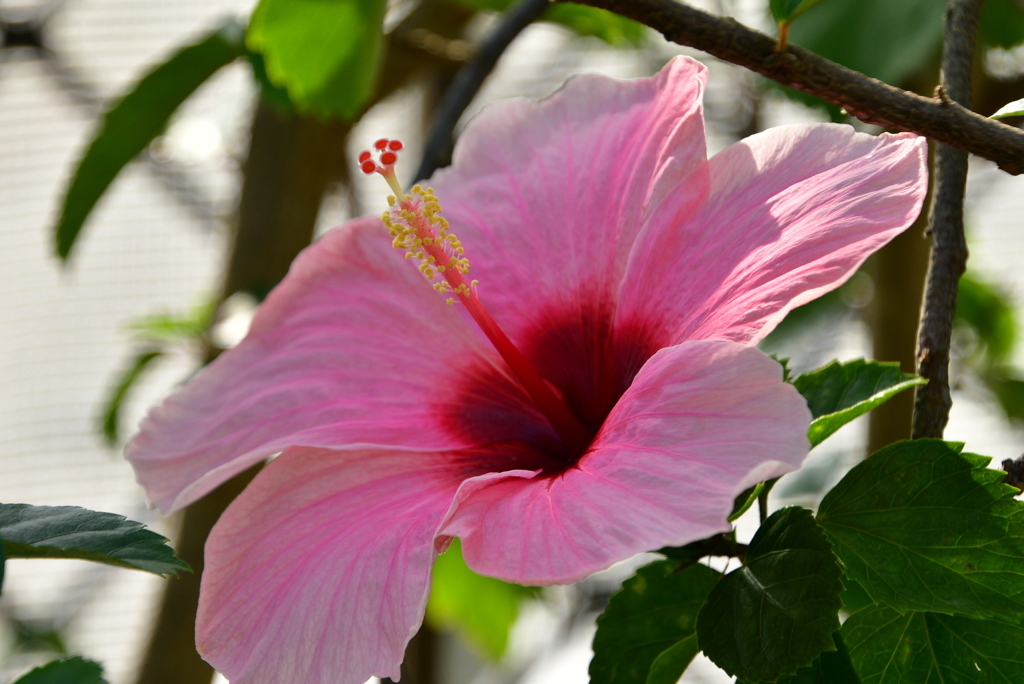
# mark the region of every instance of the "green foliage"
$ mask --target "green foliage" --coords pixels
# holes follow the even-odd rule
[[[988,118],[999,119],[1017,116],[1024,116],[1024,99],[1020,99],[1006,104]]]
[[[794,675],[785,675],[776,680],[776,684],[862,684],[852,665],[849,653],[838,631],[832,635],[835,651],[823,651],[809,666],[799,669]],[[751,684],[748,682],[738,682],[738,684]]]
[[[543,20],[564,25],[582,35],[594,36],[614,46],[621,47],[634,47],[640,45],[646,37],[647,29],[639,23],[603,9],[569,2],[558,2],[551,5],[542,15]],[[513,4],[515,0],[454,0],[475,9],[502,12]]]
[[[500,660],[505,651],[509,633],[516,619],[522,601],[537,595],[538,588],[525,587],[478,575],[468,568],[463,559],[459,540],[455,538],[447,552],[438,557],[433,570],[433,583],[426,614],[428,620],[434,627],[455,629],[481,654],[494,661]]]
[[[816,446],[842,426],[887,401],[897,394],[916,385],[925,384],[925,380],[914,375],[902,373],[898,363],[879,362],[859,359],[842,363],[834,361],[816,370],[802,374],[792,380],[794,385],[806,399],[814,419],[809,429],[808,436],[812,446]]]
[[[121,170],[164,130],[172,114],[189,95],[215,72],[243,54],[242,29],[236,23],[230,22],[195,43],[183,48],[140,80],[133,89],[111,107],[78,164],[64,198],[60,216],[55,231],[56,251],[63,260],[67,258],[90,212]]]
[[[828,0],[792,26],[789,37],[790,41],[843,65],[897,86],[938,58],[941,42],[944,3],[931,0]]]
[[[325,119],[339,118],[352,121],[361,113],[376,87],[383,50],[382,24],[386,6],[385,0],[261,0],[252,14],[246,38],[248,50],[262,55],[270,84],[286,90],[289,100],[297,109]]]
[[[673,559],[653,563],[638,570],[611,599],[605,612],[598,620],[598,629],[593,642],[594,656],[589,669],[592,684],[642,684],[650,682],[674,684],[699,650],[694,639],[698,612],[719,578],[719,573],[703,565],[691,565],[680,570],[685,564]]]
[[[109,446],[115,446],[120,440],[120,414],[129,392],[150,364],[162,356],[161,350],[147,349],[135,355],[112,389],[104,405],[101,428],[102,433]]]
[[[207,298],[200,301],[182,315],[167,313],[161,313],[144,316],[131,322],[129,327],[138,339],[154,343],[192,341],[201,339],[207,332],[216,312],[218,301],[214,298]]]
[[[1024,42],[1024,5],[1020,4],[1018,0],[986,0],[982,5],[979,34],[982,43],[1001,48],[1011,48]]]
[[[2,593],[4,576],[5,572],[6,556],[4,549],[3,543],[0,541],[0,593]]]
[[[831,550],[831,545],[809,511],[798,506],[778,510],[768,518],[755,535],[746,551],[744,566],[729,573],[713,588],[698,617],[697,628],[699,644],[706,655],[729,674],[753,681],[772,681],[810,664],[823,651],[836,649],[831,636],[838,629],[842,571]]]
[[[860,584],[876,603],[884,604],[902,612],[913,610],[1019,620],[1024,614],[1024,505],[1013,499],[1018,490],[1002,483],[1003,472],[986,468],[989,458],[961,452],[961,444],[924,439],[896,443],[881,450],[851,470],[825,497],[818,512],[818,521],[835,544],[834,550],[845,565],[848,576]]]
[[[841,633],[849,649],[851,659],[864,684],[920,684],[1011,683],[1024,681],[1024,628],[998,621],[946,616],[933,613],[908,612],[902,615],[891,608],[876,606],[856,613],[844,623]]]
[[[688,666],[700,651],[696,634],[694,633],[659,654],[652,664],[646,680],[646,684],[676,684],[679,680]]]
[[[1010,356],[1016,341],[1017,326],[1016,317],[1012,305],[998,288],[975,277],[970,273],[960,279],[957,295],[956,308],[956,323],[960,326],[967,326],[975,332],[981,345],[985,363],[989,365],[1002,363]]]
[[[790,30],[789,41],[857,71],[894,85],[906,85],[906,81],[930,70],[938,71],[945,3],[937,0],[829,0],[794,24]],[[1024,8],[1013,0],[987,0],[983,5],[979,35],[983,44],[1010,47],[1024,41]],[[786,88],[786,94],[804,102],[822,104],[819,100]]]
[[[142,344],[112,387],[104,404],[101,422],[101,432],[110,446],[116,445],[120,439],[120,414],[131,391],[149,367],[175,345],[200,342],[208,331],[217,309],[217,301],[212,298],[202,301],[183,315],[163,313],[146,316],[130,323],[135,338]]]
[[[770,0],[770,10],[776,22],[783,23],[790,23],[806,11],[820,2],[820,0]]]
[[[733,522],[743,515],[754,504],[765,487],[765,483],[758,483],[758,484],[745,490],[734,500],[734,505],[732,513],[728,517],[728,522]]]
[[[106,680],[102,677],[103,669],[99,663],[77,656],[69,658],[57,660],[35,668],[16,680],[11,684],[106,684]]]
[[[0,504],[0,538],[8,558],[61,558],[86,560],[168,576],[175,576],[181,571],[190,571],[189,565],[176,557],[166,538],[145,528],[142,524],[111,513],[98,512],[72,506],[52,507],[17,504]]]

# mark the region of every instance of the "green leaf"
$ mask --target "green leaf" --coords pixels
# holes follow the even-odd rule
[[[463,559],[459,540],[455,538],[448,551],[436,559],[433,573],[432,588],[425,616],[434,627],[456,629],[479,653],[494,661],[499,661],[506,649],[509,632],[515,622],[522,601],[537,595],[539,589],[507,583],[493,578],[478,575],[468,568]]]
[[[189,565],[176,557],[166,538],[145,528],[142,524],[111,513],[98,512],[74,506],[51,507],[22,504],[0,504],[0,536],[8,558],[62,558],[87,560],[116,566],[141,570],[161,575],[176,575],[180,571],[190,571]]]
[[[233,22],[228,22],[196,43],[184,47],[141,79],[132,89],[109,109],[75,171],[64,198],[60,216],[55,231],[56,252],[63,259],[67,258],[87,218],[98,201],[123,168],[137,156],[165,127],[172,114],[191,93],[214,73],[243,54],[242,28]]]
[[[875,408],[906,389],[927,382],[918,376],[901,372],[898,363],[871,361],[857,359],[843,363],[833,361],[819,369],[802,374],[793,379],[793,384],[807,400],[813,419],[808,434],[812,447],[819,444],[845,424]]]
[[[776,22],[791,22],[812,7],[820,2],[820,0],[770,0],[770,9]]]
[[[979,38],[983,43],[997,47],[1006,48],[1013,48],[1024,41],[1024,6],[1016,0],[987,0],[983,4],[981,10]]]
[[[121,375],[104,404],[104,409],[102,419],[102,432],[109,446],[115,446],[120,438],[120,413],[129,392],[151,363],[162,356],[162,351],[149,349],[135,355],[131,362]]]
[[[851,660],[864,684],[913,684],[1014,683],[1024,681],[1024,628],[993,620],[981,620],[928,613],[910,612],[903,615],[887,607],[878,606],[858,612],[844,623],[841,633],[849,649]]]
[[[901,612],[915,610],[1019,620],[1024,614],[1024,505],[1013,499],[1018,490],[1002,483],[1003,472],[986,468],[990,458],[960,452],[963,445],[934,440],[904,441],[885,447],[854,468],[826,495],[819,508],[818,521],[830,537],[849,577],[863,586],[875,603],[888,605]]]
[[[208,298],[200,301],[183,314],[160,313],[144,316],[131,322],[129,327],[137,339],[156,344],[162,344],[170,342],[189,342],[202,340],[209,329],[216,313],[219,302],[216,298]]]
[[[862,684],[852,665],[849,654],[839,632],[835,632],[832,636],[836,650],[823,652],[807,667],[802,668],[792,675],[785,675],[776,680],[776,684]],[[736,684],[751,684],[748,682],[739,682]]]
[[[833,61],[891,84],[898,85],[919,72],[938,56],[941,48],[944,3],[930,0],[828,0],[791,27],[789,41],[815,52]]]
[[[658,655],[652,664],[645,684],[676,684],[682,676],[685,670],[700,651],[696,633],[678,642]]]
[[[852,614],[875,604],[871,598],[860,584],[848,577],[844,576],[842,580],[844,585],[844,590],[841,596],[843,610],[850,614]]]
[[[1024,116],[1024,99],[1020,99],[1006,104],[988,118],[999,119],[1015,116]]]
[[[642,44],[648,35],[646,27],[639,23],[603,9],[569,2],[558,2],[551,5],[542,16],[543,20],[563,25],[582,35],[595,37],[613,46],[620,47],[636,47]]]
[[[603,615],[599,618],[593,644],[594,655],[589,668],[591,684],[643,684],[649,681],[659,681],[681,665],[683,670],[696,651],[687,660],[686,656],[696,645],[680,645],[694,635],[698,612],[719,578],[719,573],[703,565],[692,565],[683,570],[679,561],[671,559],[653,563],[638,570],[611,599]],[[659,660],[658,671],[654,672],[651,667]],[[649,680],[649,675],[660,679]]]
[[[35,668],[16,680],[11,684],[106,684],[106,680],[102,677],[103,669],[99,663],[77,656],[65,659],[57,660]]]
[[[1018,420],[1024,420],[1024,381],[1017,377],[1012,369],[1002,367],[987,370],[982,376],[983,380],[993,392],[1008,418]]]
[[[252,14],[246,38],[247,49],[263,56],[269,81],[274,85],[285,89],[292,104],[298,109],[325,119],[338,118],[353,120],[360,114],[376,87],[383,50],[382,24],[386,7],[385,0],[261,0]]]
[[[842,571],[831,551],[831,545],[808,510],[797,507],[778,510],[768,518],[755,535],[746,551],[745,566],[729,573],[715,586],[699,614],[697,622],[698,641],[705,654],[728,674],[755,681],[773,681],[811,663],[821,652],[835,649],[831,635],[838,629]]]
[[[956,325],[969,327],[976,334],[984,352],[984,359],[987,364],[992,365],[1003,363],[1011,354],[1016,341],[1017,329],[1016,315],[1009,299],[998,287],[977,278],[972,274],[965,274],[959,281],[956,303]]]
[[[733,522],[743,515],[757,500],[766,485],[762,482],[745,490],[734,500],[733,510],[727,519],[728,522]]]
[[[557,2],[546,9],[540,19],[563,25],[582,35],[594,36],[616,47],[635,47],[641,44],[648,34],[646,27],[639,23],[603,9],[569,2]],[[516,0],[455,0],[474,9],[502,12],[509,8]]]

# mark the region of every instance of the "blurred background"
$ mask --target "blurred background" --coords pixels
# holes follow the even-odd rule
[[[242,338],[256,304],[283,275],[294,254],[312,238],[351,217],[382,210],[385,184],[356,172],[356,154],[379,137],[401,138],[407,146],[400,175],[414,174],[431,118],[448,84],[499,20],[508,0],[392,0],[386,7],[381,78],[350,120],[297,106],[268,76],[260,54],[243,49],[204,79],[153,136],[109,126],[115,146],[143,135],[143,151],[119,173],[69,243],[65,194],[106,109],[182,48],[211,38],[239,44],[255,0],[0,0],[0,502],[78,506],[123,514],[161,531],[194,566],[203,534],[234,490],[229,487],[193,512],[166,520],[149,509],[120,450],[147,409],[217,352]],[[102,662],[110,684],[211,681],[201,664],[171,667],[190,658],[189,578],[172,580],[78,561],[9,562],[0,609],[0,683],[60,654],[82,654]],[[586,683],[594,621],[611,592],[645,559],[635,559],[573,587],[527,590],[473,576],[452,553],[441,558],[426,631],[411,647],[406,678],[411,684]],[[946,436],[1000,462],[1024,452],[1024,349],[1017,341],[1024,304],[1024,179],[1007,176],[985,160],[972,159],[966,211],[971,258],[961,293],[953,363],[954,407]],[[878,255],[842,289],[793,313],[763,346],[788,358],[797,373],[837,359],[865,356],[899,362],[910,372],[928,248],[919,223]],[[508,48],[460,121],[459,128],[487,103],[514,96],[543,98],[575,73],[601,73],[620,78],[650,75],[682,49],[642,26],[587,8],[562,5],[526,28]],[[790,40],[889,83],[929,95],[937,82],[943,3],[933,0],[826,0],[795,23]],[[706,105],[709,154],[760,130],[785,123],[847,119],[843,113],[785,91],[744,70],[689,51],[711,69]],[[850,425],[814,452],[805,469],[784,479],[774,491],[773,505],[810,505],[869,451],[909,435],[910,396],[905,395]],[[1024,92],[1024,8],[1018,0],[988,0],[976,68],[975,110],[987,115]],[[691,3],[772,33],[766,0],[702,0]],[[699,658],[682,681],[728,682],[728,676]],[[65,229],[66,260],[56,255],[56,226]],[[755,519],[743,519],[740,537],[756,529]]]

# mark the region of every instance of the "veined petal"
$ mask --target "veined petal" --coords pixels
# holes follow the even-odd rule
[[[465,247],[482,301],[513,340],[519,344],[547,309],[578,311],[568,330],[605,334],[590,318],[597,312],[610,318],[614,311],[614,297],[633,243],[646,215],[671,191],[695,207],[706,194],[706,182],[680,183],[685,177],[704,178],[707,166],[702,106],[706,69],[696,60],[679,56],[653,77],[621,82],[593,74],[570,79],[562,89],[540,103],[517,99],[486,107],[467,127],[455,149],[453,165],[430,179],[449,221]]]
[[[261,305],[246,340],[223,354],[151,413],[125,451],[151,501],[167,512],[187,505],[238,472],[292,445],[343,449],[371,445],[438,451],[545,434],[554,434],[509,374],[502,360],[427,283],[421,274],[394,249],[379,219],[359,219],[324,236],[297,258],[286,278]],[[489,380],[486,393],[470,385],[480,376]]]
[[[735,496],[750,485],[797,469],[809,451],[806,433],[812,417],[805,402],[793,386],[783,382],[781,366],[755,348],[726,341],[693,341],[659,351],[644,366],[610,414],[590,450],[577,465],[554,477],[520,471],[469,480],[463,485],[439,534],[460,537],[466,563],[477,572],[526,585],[573,582],[634,554],[668,545],[682,545],[730,529],[727,521]]]
[[[235,684],[360,684],[373,675],[397,679],[405,647],[422,621],[435,553],[432,541],[459,484],[458,459],[452,455],[418,452],[344,452],[294,447],[269,464],[220,518],[207,543],[197,626],[197,646],[203,657]]]
[[[790,310],[843,284],[870,254],[908,227],[918,215],[927,189],[926,140],[910,134],[868,136],[842,124],[780,126],[742,140],[710,159],[711,193],[703,210],[680,222],[667,202],[637,240],[621,290],[617,325],[634,326],[643,323],[662,327],[664,346],[688,339],[724,339],[754,344],[768,334]]]

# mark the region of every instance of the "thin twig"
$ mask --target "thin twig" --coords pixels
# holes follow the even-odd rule
[[[965,270],[968,254],[963,225],[963,206],[968,167],[968,153],[941,143],[936,146],[933,180],[934,188],[928,231],[933,242],[918,338],[918,374],[928,379],[929,383],[916,389],[912,437],[941,438],[949,416],[951,400],[948,378],[950,347],[959,279]],[[982,0],[949,0],[947,5],[942,63],[942,83],[936,91],[942,101],[954,101],[966,108],[971,107],[971,85],[976,37]]]
[[[442,98],[434,117],[427,137],[422,162],[413,182],[428,178],[436,169],[449,163],[454,140],[453,132],[458,121],[505,50],[524,28],[534,21],[549,4],[550,0],[520,0],[517,4],[505,13],[479,46],[473,58],[458,72]]]
[[[843,108],[851,115],[867,123],[894,130],[914,132],[994,161],[1005,171],[1014,175],[1024,173],[1024,132],[1006,124],[984,118],[955,103],[920,96],[888,85],[825,59],[798,46],[789,45],[783,54],[775,54],[776,40],[762,33],[746,28],[733,19],[715,16],[673,0],[576,0],[581,3],[610,10],[638,21],[662,33],[668,40],[704,51],[722,60],[742,66],[780,83],[813,95]]]

